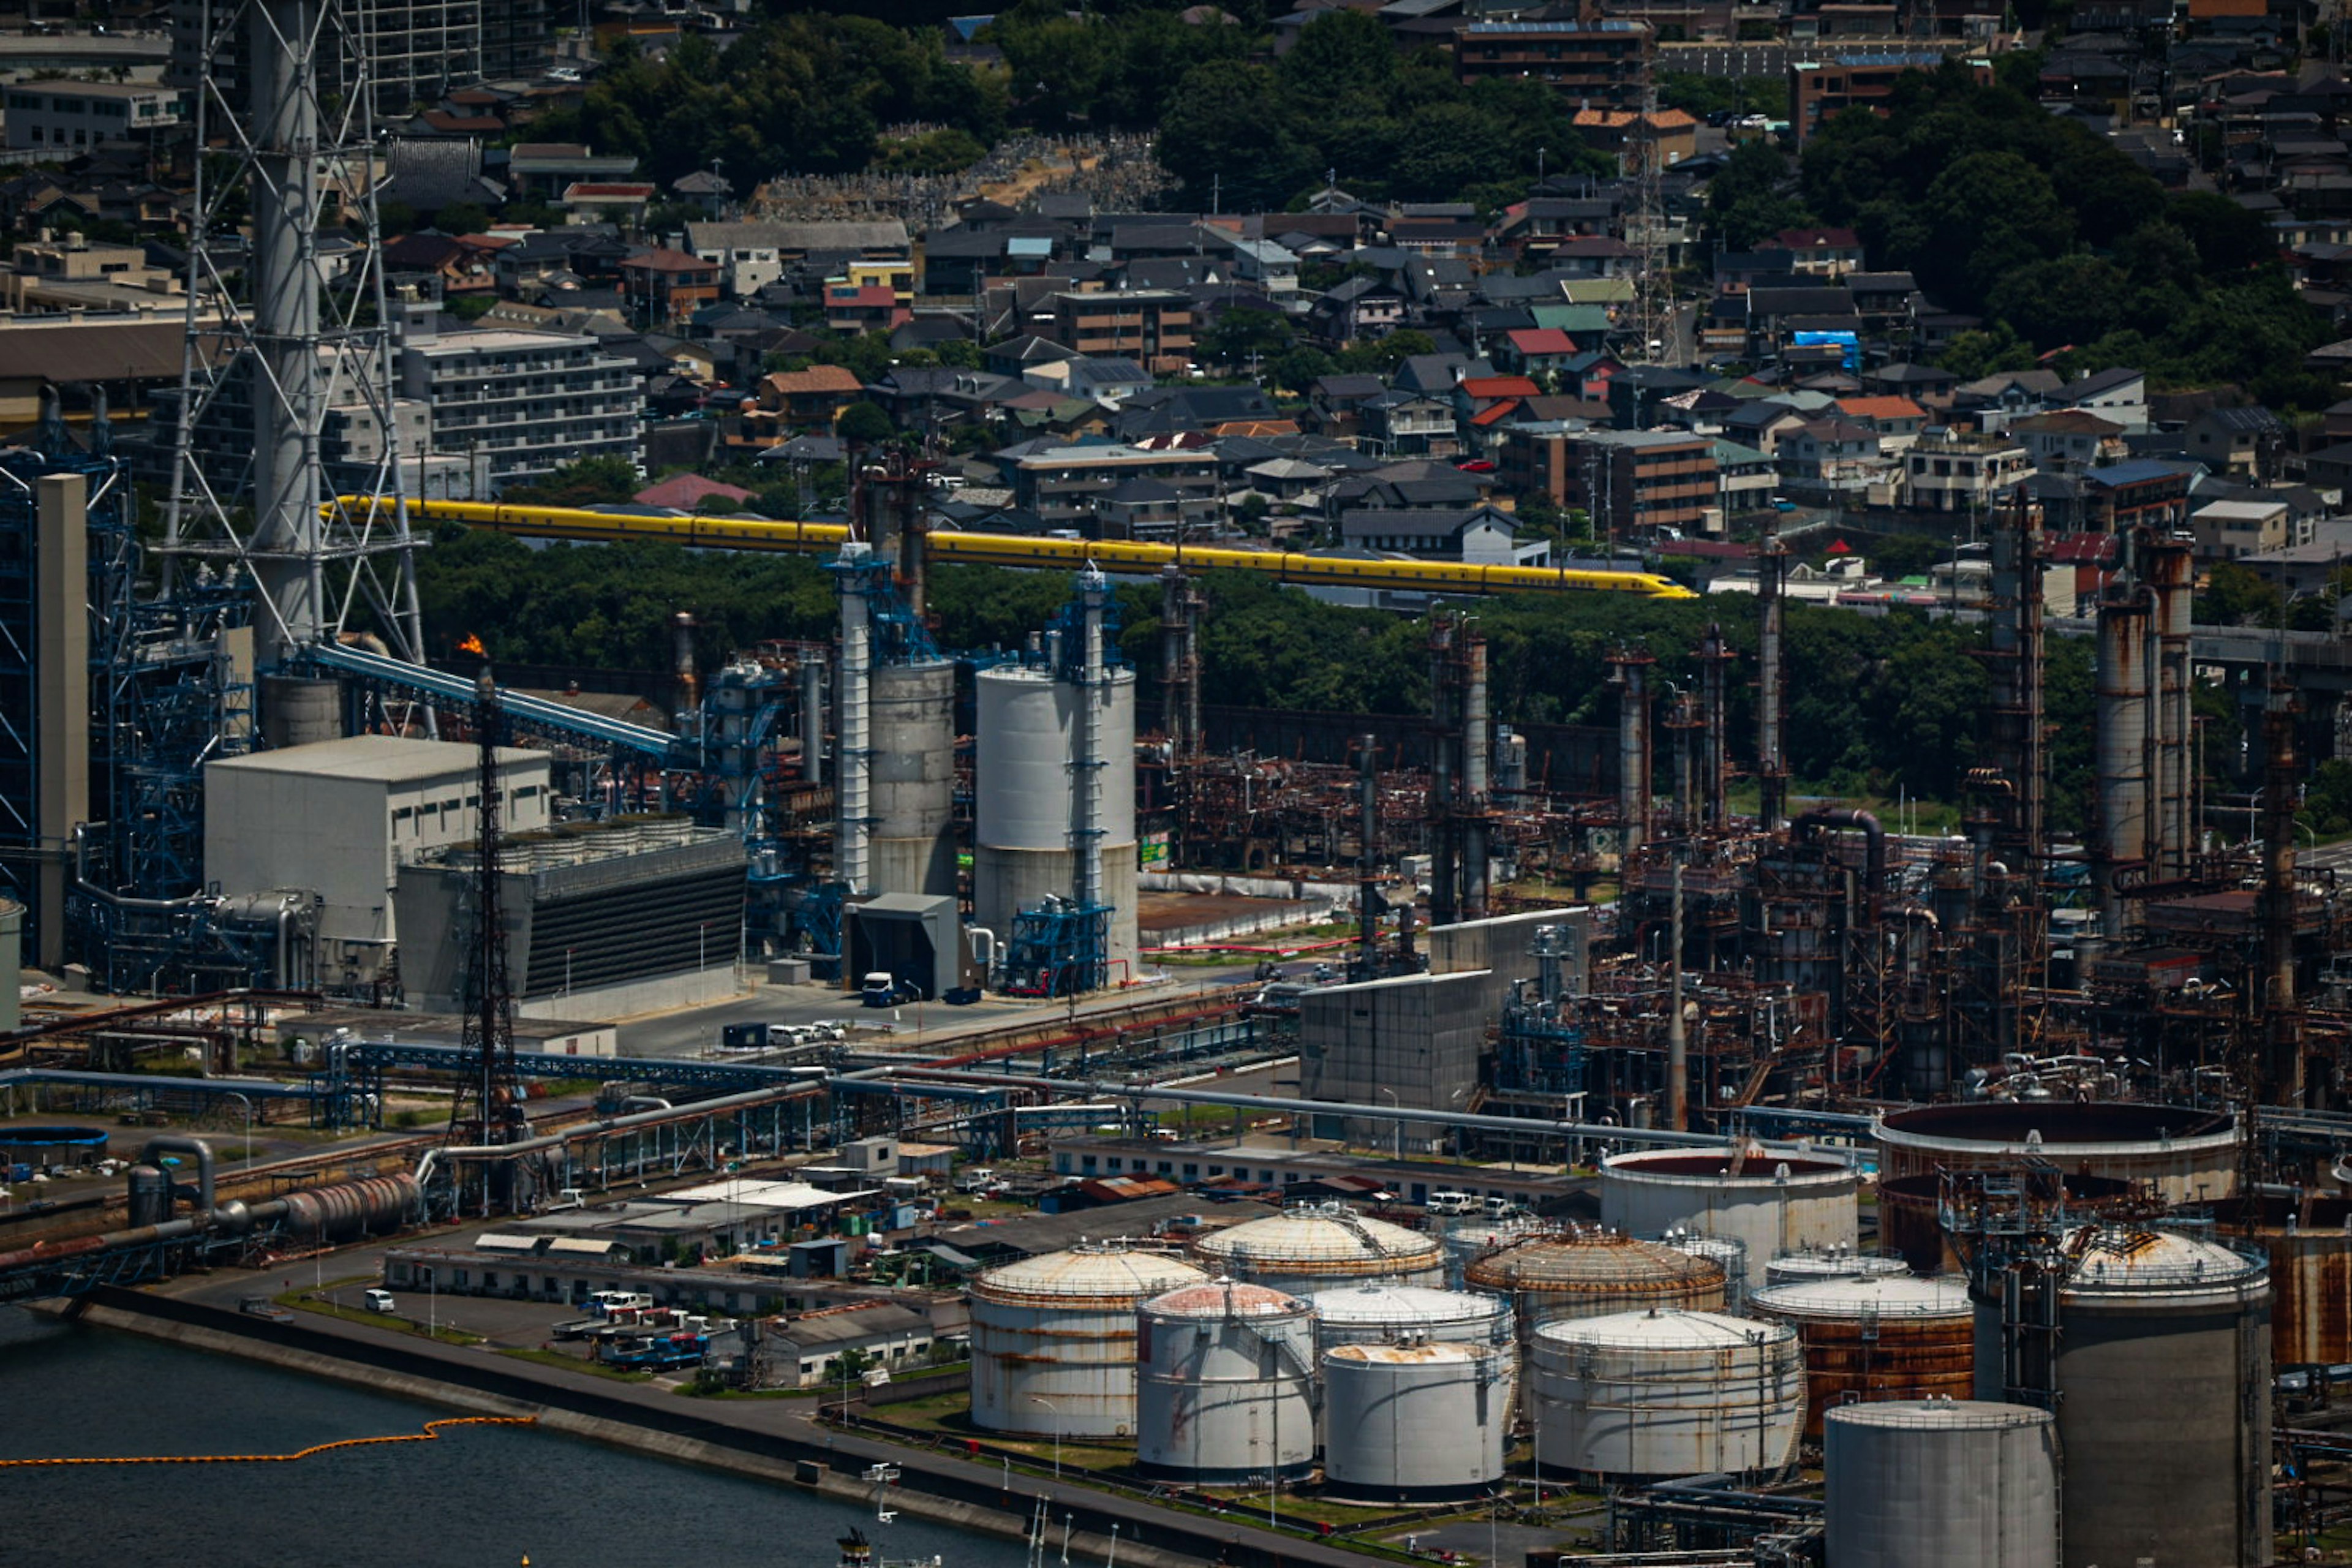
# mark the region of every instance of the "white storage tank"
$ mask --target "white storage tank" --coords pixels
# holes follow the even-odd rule
[[[1745,1245],[1735,1238],[1708,1236],[1700,1232],[1680,1227],[1664,1232],[1658,1239],[1663,1245],[1693,1257],[1712,1260],[1724,1269],[1726,1309],[1738,1314],[1750,1291],[1749,1261]]]
[[[1604,1161],[1601,1172],[1601,1223],[1634,1236],[1655,1236],[1676,1227],[1739,1240],[1752,1262],[1813,1247],[1855,1247],[1859,1225],[1859,1173],[1853,1165],[1832,1156],[1727,1147],[1713,1149],[1675,1149],[1622,1153]]]
[[[1838,1568],[2057,1568],[2059,1558],[2059,1459],[2055,1421],[2048,1412],[2025,1405],[1935,1399],[1845,1405],[1829,1413],[1824,1437],[1827,1561]]]
[[[1435,1287],[1443,1282],[1444,1269],[1440,1246],[1432,1237],[1360,1214],[1342,1203],[1296,1205],[1283,1213],[1200,1236],[1192,1244],[1193,1258],[1212,1272],[1303,1295],[1366,1279]]]
[[[1514,1312],[1507,1300],[1486,1292],[1444,1290],[1383,1281],[1318,1292],[1308,1299],[1315,1312],[1318,1351],[1326,1357],[1337,1346],[1422,1341],[1481,1346],[1495,1350],[1507,1397],[1516,1395],[1519,1361]]]
[[[1203,1484],[1240,1482],[1272,1472],[1292,1479],[1310,1471],[1317,1446],[1313,1318],[1307,1302],[1265,1286],[1222,1279],[1182,1286],[1138,1308],[1138,1461],[1144,1472]]]
[[[1332,1497],[1377,1503],[1452,1500],[1481,1496],[1502,1479],[1510,1406],[1497,1350],[1493,1346],[1428,1341],[1343,1344],[1327,1352],[1322,1360],[1327,1439],[1324,1464],[1326,1493]]]
[[[1902,1258],[1860,1251],[1847,1247],[1807,1247],[1771,1258],[1765,1266],[1766,1288],[1821,1279],[1889,1278],[1911,1273],[1908,1263]]]
[[[974,761],[973,921],[1009,941],[1016,911],[1039,905],[1049,895],[1070,898],[1076,884],[1073,771],[1078,706],[1092,689],[1100,753],[1097,797],[1101,814],[1100,856],[1105,900],[1111,907],[1107,949],[1113,978],[1130,978],[1137,953],[1137,858],[1134,671],[1110,668],[1103,684],[1089,689],[1038,666],[1005,665],[981,671],[976,679],[977,713]]]
[[[1522,1347],[1531,1354],[1538,1327],[1557,1320],[1594,1318],[1664,1306],[1713,1312],[1725,1307],[1725,1276],[1720,1264],[1662,1243],[1641,1241],[1616,1232],[1591,1227],[1570,1227],[1532,1236],[1478,1258],[1465,1271],[1467,1285],[1505,1296],[1514,1304]]]
[[[970,1289],[971,1419],[982,1428],[1006,1433],[1123,1439],[1134,1435],[1136,1419],[1136,1309],[1140,1302],[1208,1276],[1180,1258],[1106,1241],[1033,1258],[984,1272]]]
[[[1802,1426],[1806,1390],[1793,1328],[1715,1313],[1661,1309],[1548,1323],[1537,1331],[1530,1371],[1537,1459],[1546,1470],[1608,1477],[1680,1477],[1776,1470],[1794,1456]]]

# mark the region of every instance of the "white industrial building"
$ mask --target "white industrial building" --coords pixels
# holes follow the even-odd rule
[[[396,935],[393,895],[400,865],[429,850],[478,838],[481,823],[476,752],[472,746],[376,735],[361,735],[213,761],[205,766],[205,865],[212,886],[228,896],[299,888],[318,896],[316,972],[320,980],[364,983],[383,971]],[[498,758],[502,791],[502,826],[510,833],[530,832],[549,826],[551,803],[550,760],[545,753],[501,747]]]

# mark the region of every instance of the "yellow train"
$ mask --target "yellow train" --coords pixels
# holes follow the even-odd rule
[[[1171,563],[1193,570],[1244,569],[1296,584],[1467,595],[1575,591],[1620,593],[1657,599],[1696,598],[1691,591],[1662,575],[1562,567],[1499,566],[1412,560],[1361,559],[1246,549],[1052,538],[941,531],[929,535],[929,555],[934,562],[1075,570],[1089,563],[1110,574],[1156,575]],[[451,501],[411,501],[411,519],[425,521],[457,521],[524,537],[609,542],[653,539],[693,548],[823,553],[835,550],[849,535],[844,525],[717,518],[624,515],[582,510]]]

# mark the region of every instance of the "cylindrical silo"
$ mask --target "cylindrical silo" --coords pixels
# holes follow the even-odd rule
[[[2158,1568],[2244,1568],[2271,1562],[2270,1289],[2263,1259],[2207,1238],[2171,1231],[2100,1226],[2069,1235],[2049,1267],[2025,1263],[1984,1276],[1977,1292],[1979,1395],[2053,1399],[2064,1467],[2061,1540],[2065,1568],[2152,1563]]]
[[[1341,1203],[1296,1205],[1285,1213],[1202,1235],[1192,1243],[1193,1258],[1213,1272],[1304,1296],[1364,1279],[1389,1279],[1406,1284],[1435,1287],[1443,1281],[1443,1261],[1438,1243],[1423,1234],[1360,1215]]]
[[[1846,1247],[1806,1247],[1770,1258],[1766,1263],[1764,1283],[1768,1287],[1820,1279],[1881,1278],[1910,1273],[1910,1265],[1902,1258],[1861,1251]]]
[[[1831,1413],[1824,1436],[1827,1561],[1838,1568],[2058,1568],[2059,1457],[2053,1417],[2045,1410],[2009,1404],[1926,1400],[1846,1405]]]
[[[1893,1276],[1811,1279],[1773,1286],[1749,1297],[1750,1314],[1791,1324],[1798,1331],[1808,1386],[1807,1436],[1820,1437],[1825,1414],[1851,1403],[1969,1397],[1974,1392],[1975,1332],[1971,1300],[1965,1282],[1957,1278],[1923,1279],[1904,1273]]]
[[[1632,1235],[1656,1235],[1679,1226],[1738,1240],[1746,1246],[1751,1264],[1810,1247],[1854,1246],[1858,1234],[1859,1173],[1853,1165],[1833,1157],[1727,1147],[1719,1149],[1678,1149],[1623,1153],[1604,1161],[1601,1173],[1601,1223]]]
[[[1309,1471],[1317,1447],[1314,1334],[1311,1310],[1304,1300],[1261,1285],[1218,1279],[1182,1286],[1138,1307],[1138,1461],[1145,1473],[1178,1478],[1198,1484],[1240,1482],[1272,1472],[1291,1479]]]
[[[2149,1184],[2168,1205],[2213,1202],[2235,1191],[2240,1131],[2231,1111],[2140,1103],[2054,1102],[1988,1102],[1921,1106],[1885,1116],[1877,1130],[1881,1181],[1932,1176],[1944,1170],[2011,1170],[2024,1163],[2051,1166],[2069,1176],[2079,1173]]]
[[[1008,939],[1017,911],[1039,905],[1048,896],[1072,898],[1076,883],[1075,753],[1079,703],[1090,697],[1099,707],[1091,731],[1098,738],[1097,788],[1103,893],[1111,911],[1106,949],[1114,979],[1130,973],[1137,952],[1137,837],[1135,823],[1135,679],[1132,669],[1109,668],[1101,685],[1089,689],[1039,666],[1006,665],[979,672],[975,745],[973,900],[975,922]]]
[[[1546,1469],[1612,1477],[1676,1477],[1778,1469],[1794,1455],[1801,1430],[1805,1389],[1794,1330],[1786,1324],[1668,1309],[1549,1323],[1538,1331],[1530,1370],[1537,1460]]]
[[[1465,1284],[1507,1297],[1516,1310],[1523,1352],[1531,1352],[1538,1327],[1555,1321],[1592,1318],[1658,1307],[1718,1312],[1725,1304],[1726,1274],[1720,1264],[1662,1243],[1640,1241],[1611,1230],[1578,1226],[1536,1236],[1475,1259],[1465,1270]]]
[[[1129,1438],[1136,1427],[1136,1310],[1139,1302],[1207,1276],[1177,1257],[1094,1243],[1020,1261],[982,1274],[971,1286],[971,1419],[980,1427],[1001,1432],[1098,1438]]]
[[[1497,1351],[1493,1346],[1432,1342],[1352,1343],[1332,1348],[1321,1358],[1327,1437],[1324,1463],[1325,1491],[1332,1497],[1380,1503],[1460,1500],[1483,1495],[1502,1479],[1511,1403]]]
[[[2270,1281],[2273,1295],[2272,1340],[2273,1366],[2352,1362],[2352,1204],[2339,1196],[2295,1198],[2280,1196],[2263,1199],[2262,1217],[2256,1235],[2268,1258]]]
[[[1486,1292],[1444,1290],[1386,1281],[1369,1281],[1360,1285],[1322,1290],[1307,1298],[1315,1313],[1318,1352],[1326,1354],[1338,1345],[1427,1342],[1486,1346],[1497,1353],[1496,1373],[1504,1382],[1507,1396],[1516,1395],[1519,1356],[1514,1312],[1507,1300]]]
[[[871,731],[876,740],[867,773],[872,819],[868,838],[870,891],[951,897],[958,889],[952,810],[955,778],[955,665],[937,660],[875,668],[869,680]]]

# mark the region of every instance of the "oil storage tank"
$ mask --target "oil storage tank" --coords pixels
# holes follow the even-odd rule
[[[1454,1291],[1375,1280],[1338,1289],[1322,1290],[1308,1298],[1315,1313],[1317,1351],[1326,1358],[1339,1345],[1426,1342],[1484,1346],[1496,1352],[1495,1371],[1509,1398],[1515,1396],[1517,1383],[1518,1352],[1514,1312],[1507,1300],[1484,1291]]]
[[[1824,1437],[1827,1561],[1838,1568],[2057,1568],[2059,1558],[2059,1458],[2054,1419],[2046,1410],[2016,1405],[1936,1399],[1847,1405],[1830,1412]]]
[[[1601,1171],[1601,1223],[1635,1236],[1657,1235],[1678,1226],[1741,1241],[1751,1262],[1816,1246],[1855,1246],[1859,1221],[1859,1172],[1842,1159],[1727,1146],[1719,1149],[1677,1149],[1622,1153],[1603,1162]]]
[[[1511,1403],[1500,1363],[1505,1352],[1493,1346],[1414,1339],[1393,1342],[1341,1344],[1324,1353],[1322,1364],[1326,1427],[1325,1491],[1334,1497],[1378,1503],[1451,1500],[1481,1496],[1501,1479]]]
[[[1105,950],[1114,977],[1131,977],[1138,942],[1134,671],[1124,668],[1108,668],[1100,684],[1090,688],[1067,678],[1049,665],[1007,664],[979,672],[974,762],[973,921],[1004,939],[1013,931],[1016,912],[1040,905],[1048,896],[1073,898],[1077,878],[1075,773],[1081,702],[1091,702],[1098,754],[1094,763],[1100,823],[1091,830],[1100,855],[1103,900],[1111,908]]]
[[[1444,1266],[1440,1243],[1426,1235],[1360,1214],[1342,1203],[1296,1205],[1281,1214],[1201,1235],[1192,1244],[1194,1260],[1212,1272],[1305,1296],[1363,1279],[1390,1279],[1407,1284],[1435,1287],[1443,1282]]]
[[[2061,1173],[2095,1175],[2146,1184],[2168,1205],[2216,1200],[2235,1192],[2240,1130],[2231,1112],[2138,1103],[2021,1101],[1927,1105],[1890,1114],[1882,1120],[1877,1130],[1882,1183],[1951,1171],[2012,1168],[2028,1160],[2055,1167]]]
[[[1909,1266],[1902,1258],[1859,1251],[1850,1247],[1808,1247],[1774,1257],[1765,1263],[1765,1283],[1768,1287],[1810,1280],[1858,1278],[1881,1278],[1909,1273]]]
[[[1717,1311],[1724,1308],[1726,1276],[1721,1264],[1662,1243],[1640,1241],[1612,1230],[1574,1227],[1534,1236],[1475,1260],[1465,1271],[1465,1284],[1507,1297],[1516,1311],[1523,1351],[1532,1352],[1538,1329],[1544,1323],[1659,1308]]]
[[[1511,1244],[1528,1236],[1556,1228],[1556,1223],[1532,1215],[1523,1214],[1496,1218],[1480,1217],[1455,1221],[1445,1227],[1442,1238],[1447,1288],[1459,1289],[1468,1265],[1482,1255]]]
[[[2264,1196],[2255,1235],[2267,1255],[2273,1296],[2272,1343],[2274,1366],[2352,1362],[2352,1202],[2339,1196]]]
[[[998,1432],[1122,1439],[1134,1436],[1136,1417],[1136,1310],[1139,1302],[1208,1276],[1180,1258],[1108,1242],[1088,1244],[1006,1265],[980,1275],[970,1289],[971,1419],[979,1426]]]
[[[1710,1236],[1678,1226],[1661,1235],[1657,1239],[1665,1246],[1692,1256],[1710,1259],[1724,1268],[1726,1276],[1726,1302],[1727,1310],[1738,1313],[1750,1289],[1749,1261],[1745,1245],[1738,1239]]]
[[[1311,1309],[1304,1300],[1265,1286],[1223,1279],[1181,1286],[1138,1307],[1138,1461],[1145,1473],[1206,1484],[1235,1482],[1273,1472],[1291,1479],[1310,1470],[1317,1445],[1314,1332]]]
[[[2148,1563],[2157,1568],[2244,1568],[2271,1562],[2270,1289],[2264,1260],[2205,1237],[2150,1228],[2101,1226],[2076,1229],[2049,1256],[2020,1255],[1976,1280],[1979,1397],[2053,1404],[2064,1468],[2060,1540],[2064,1568]]]
[[[1529,1372],[1537,1459],[1544,1469],[1613,1478],[1657,1478],[1752,1472],[1780,1468],[1795,1454],[1803,1419],[1805,1389],[1795,1331],[1787,1324],[1668,1309],[1547,1323],[1538,1330]]]
[[[937,658],[910,663],[879,665],[871,671],[868,706],[872,733],[885,742],[872,749],[868,769],[869,805],[873,813],[868,839],[871,892],[951,896],[958,890],[953,808],[955,776],[955,664]]]
[[[1975,1333],[1971,1299],[1965,1282],[1958,1278],[1923,1279],[1904,1273],[1890,1276],[1806,1279],[1768,1288],[1749,1297],[1751,1315],[1789,1323],[1797,1330],[1808,1384],[1807,1436],[1820,1438],[1825,1414],[1848,1404],[1872,1401],[1968,1398],[1974,1393]]]

